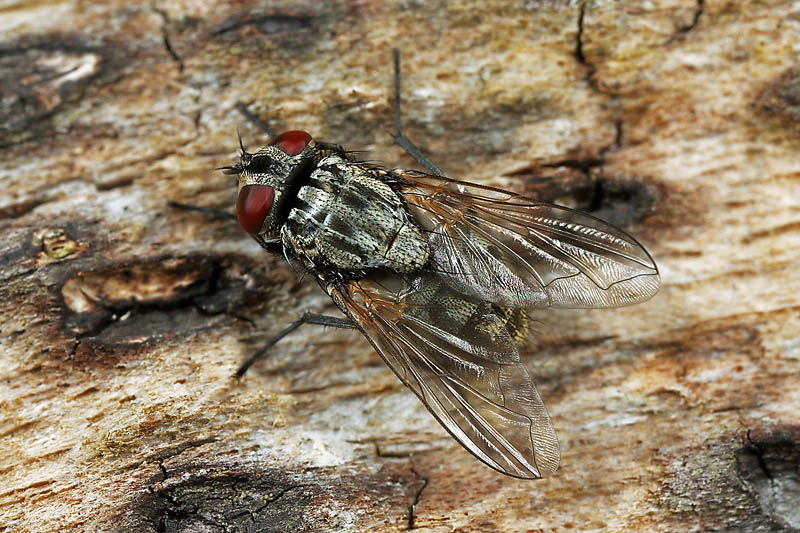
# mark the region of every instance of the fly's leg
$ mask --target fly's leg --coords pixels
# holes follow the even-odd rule
[[[211,216],[235,220],[237,218],[235,214],[224,210],[172,201],[166,203],[173,208],[204,213]],[[251,112],[247,108],[243,103],[237,103],[234,107],[249,120],[272,135],[267,125]],[[237,174],[237,167],[223,167],[216,170],[221,170],[226,174]],[[246,153],[241,136],[237,130],[237,134],[242,154]]]
[[[212,216],[236,220],[236,215],[224,210],[171,201],[167,201],[168,205],[174,208],[204,213]],[[271,137],[277,136],[272,129],[256,115],[249,110],[245,104],[239,102],[233,107],[238,111],[247,119]],[[216,170],[221,170],[226,174],[237,174],[241,170],[237,167],[223,167]],[[238,138],[242,154],[246,153],[241,136],[237,131]]]
[[[402,131],[401,122],[401,114],[400,105],[401,101],[400,92],[400,80],[401,76],[400,63],[400,55],[398,49],[393,49],[394,75],[394,119],[395,131],[393,135],[395,142],[417,161],[422,166],[434,175],[439,176],[444,176],[443,172],[414,145]]]
[[[239,378],[261,357],[275,344],[299,327],[304,324],[312,324],[344,329],[356,329],[355,323],[348,319],[310,313],[305,313],[298,319],[292,323],[270,340],[259,350],[252,355],[248,360],[243,363],[235,373],[235,377]]]
[[[248,120],[272,138],[276,137],[277,133],[273,130],[262,120],[256,115],[249,110],[245,104],[239,102],[233,107],[238,111]],[[330,151],[345,157],[348,152],[341,146],[333,143],[321,142],[315,140],[315,145],[320,149]],[[241,136],[240,138],[240,146],[241,144]],[[244,153],[244,149],[242,146],[242,150]]]
[[[238,111],[246,118],[260,129],[266,133],[270,137],[274,137],[278,134],[273,130],[263,121],[256,115],[250,111],[244,103],[239,102],[233,107]]]
[[[220,209],[213,208],[181,203],[180,202],[168,201],[168,206],[178,209],[200,212],[217,217],[231,219],[236,219],[236,215],[230,212]]]
[[[227,211],[219,209],[171,201],[167,201],[169,206],[178,209],[199,212],[215,217],[233,220],[237,219],[236,215]],[[256,242],[269,253],[275,253],[279,254],[283,252],[283,246],[279,240],[267,240],[259,235],[250,235]]]
[[[395,142],[417,161],[423,167],[435,176],[444,176],[443,172],[429,159],[421,151],[402,131],[401,114],[401,74],[399,49],[393,49],[394,77],[394,122],[395,130],[392,135]],[[234,107],[248,120],[271,137],[278,135],[263,121],[256,115],[250,111],[244,103],[238,102]],[[317,146],[325,150],[329,150],[345,157],[347,153],[340,145],[321,142],[316,142]]]

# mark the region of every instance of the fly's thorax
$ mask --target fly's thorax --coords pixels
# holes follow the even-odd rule
[[[351,162],[338,155],[332,155],[322,159],[311,173],[308,180],[298,191],[296,201],[289,213],[281,234],[284,245],[294,251],[311,270],[337,270],[353,273],[376,269],[387,269],[395,272],[406,273],[417,271],[427,264],[431,252],[426,237],[406,209],[402,198],[379,178],[375,170],[363,165]]]

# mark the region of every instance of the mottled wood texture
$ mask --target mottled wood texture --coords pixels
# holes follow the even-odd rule
[[[538,2],[534,1],[446,2],[96,2],[6,1],[0,8],[0,132],[2,189],[0,193],[0,341],[0,529],[11,531],[394,531],[412,527],[420,531],[669,531],[723,529],[766,531],[800,528],[800,163],[800,3],[789,1]],[[280,257],[268,257],[232,222],[166,208],[167,199],[231,209],[236,191],[229,177],[213,170],[236,160],[236,128],[251,147],[266,137],[234,108],[242,101],[275,130],[299,128],[400,167],[414,162],[391,142],[391,48],[402,49],[407,133],[449,174],[584,208],[625,227],[650,248],[664,273],[661,293],[644,305],[617,310],[544,312],[524,356],[553,417],[564,452],[558,475],[533,483],[504,477],[483,466],[448,437],[357,333],[310,327],[283,342],[239,382],[230,378],[240,361],[303,310],[334,311],[311,280],[301,281]]]

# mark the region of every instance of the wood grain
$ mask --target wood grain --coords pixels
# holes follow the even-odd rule
[[[0,9],[0,180],[0,343],[0,531],[461,531],[775,531],[800,529],[800,227],[800,5],[790,1],[516,2],[214,2],[51,2],[6,2]],[[235,107],[241,102],[276,131],[299,128],[402,168],[414,162],[392,143],[391,53],[401,49],[406,133],[450,175],[585,209],[629,230],[651,250],[662,271],[663,289],[645,305],[615,310],[546,312],[537,316],[535,337],[522,351],[550,410],[564,453],[556,476],[531,483],[504,477],[483,466],[449,438],[357,333],[309,327],[286,339],[240,381],[230,378],[239,363],[305,309],[334,312],[313,281],[299,279],[281,257],[267,257],[233,222],[167,208],[168,199],[231,210],[236,190],[229,177],[213,170],[236,161],[236,128],[251,147],[267,140]]]

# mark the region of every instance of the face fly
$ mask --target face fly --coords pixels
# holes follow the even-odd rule
[[[587,214],[498,189],[447,178],[415,148],[399,129],[399,75],[396,84],[396,137],[430,172],[390,169],[360,160],[339,146],[315,141],[310,134],[297,130],[284,132],[254,154],[242,149],[238,163],[222,170],[238,177],[236,215],[241,227],[270,252],[278,252],[313,275],[347,319],[307,314],[288,327],[242,367],[239,376],[270,346],[304,322],[359,329],[404,384],[411,388],[442,426],[475,457],[501,473],[520,478],[537,478],[554,473],[561,459],[557,438],[546,409],[520,357],[519,347],[528,334],[529,309],[617,307],[642,302],[653,296],[661,283],[658,270],[649,253],[628,233]]]

